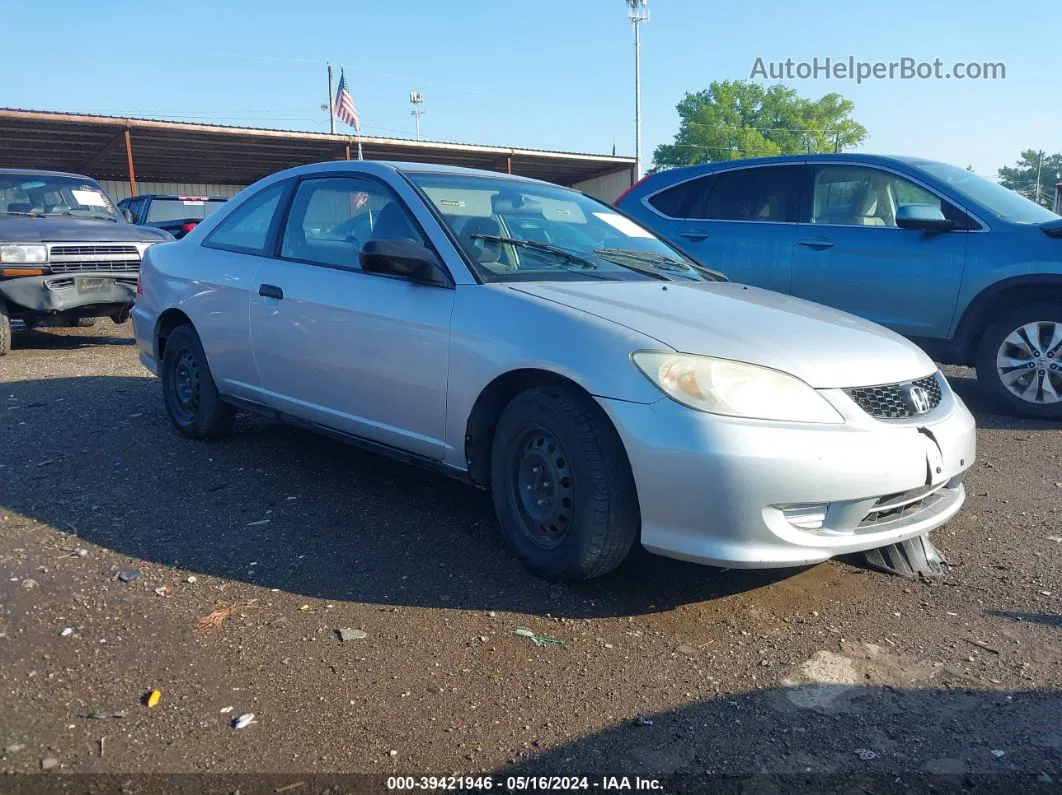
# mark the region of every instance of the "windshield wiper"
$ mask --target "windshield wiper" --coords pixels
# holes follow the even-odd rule
[[[552,254],[563,259],[567,262],[582,268],[595,270],[599,267],[589,259],[559,247],[534,241],[487,234],[476,233],[471,235],[471,238],[495,243],[512,245]]]
[[[68,211],[48,213],[43,217],[68,217],[107,220],[117,222],[117,218],[108,214],[100,213],[77,213]]]
[[[6,215],[15,216],[36,217],[41,218],[45,217],[43,213],[30,212],[16,211],[8,211],[4,213]]]
[[[644,262],[661,271],[688,274],[695,273],[715,279],[719,279],[719,275],[708,269],[696,264],[688,264],[658,253],[638,251],[630,249],[608,248],[603,248],[594,251],[595,255],[601,256],[614,262],[613,257],[622,258],[639,262]],[[625,266],[632,267],[629,263],[617,263]]]

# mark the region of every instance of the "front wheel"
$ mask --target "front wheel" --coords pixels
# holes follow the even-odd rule
[[[601,575],[618,566],[630,551],[640,529],[640,515],[633,476],[620,438],[598,405],[570,387],[560,385],[531,389],[515,397],[502,413],[496,428],[491,451],[491,489],[496,512],[506,540],[529,569],[550,580],[582,580]]]
[[[234,407],[222,401],[210,371],[202,345],[193,327],[186,323],[174,330],[166,340],[160,371],[165,404],[172,422],[182,434],[194,439],[220,438],[232,432],[236,411]]]
[[[1019,308],[1003,314],[989,325],[982,335],[977,354],[977,368],[978,380],[999,405],[1012,413],[1045,420],[1062,420],[1062,305],[1044,303]]]

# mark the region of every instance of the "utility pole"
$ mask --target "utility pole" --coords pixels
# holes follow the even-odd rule
[[[635,66],[635,180],[640,179],[642,175],[641,136],[641,102],[640,79],[640,24],[649,20],[648,0],[625,0],[628,7],[628,17],[634,28]]]
[[[414,91],[410,93],[409,100],[413,106],[411,114],[415,116],[416,132],[416,140],[421,140],[421,130],[420,125],[421,115],[425,112],[421,106],[424,101],[423,93]]]
[[[1037,204],[1040,204],[1041,199],[1040,194],[1042,165],[1044,155],[1044,151],[1042,149],[1039,153],[1036,181],[1035,194],[1035,200]]]
[[[331,64],[327,63],[328,93],[328,107],[330,119],[330,133],[334,135],[336,133],[335,124],[334,98],[333,87],[333,72]]]

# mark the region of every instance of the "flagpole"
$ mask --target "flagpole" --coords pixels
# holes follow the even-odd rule
[[[336,133],[335,124],[334,99],[333,88],[333,73],[331,64],[327,63],[328,90],[328,105],[330,117],[330,132],[333,136]]]

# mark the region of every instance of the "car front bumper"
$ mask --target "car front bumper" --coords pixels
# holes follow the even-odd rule
[[[86,273],[62,273],[39,276],[21,276],[0,281],[0,293],[9,303],[30,311],[45,314],[58,313],[98,306],[113,309],[133,306],[135,299],[137,273],[125,271],[111,272],[102,271]]]
[[[648,550],[666,556],[731,568],[766,568],[811,565],[839,555],[873,549],[927,533],[953,517],[966,498],[962,478],[975,459],[975,423],[965,405],[945,386],[942,404],[919,420],[881,421],[866,415],[841,389],[821,392],[845,418],[844,425],[819,425],[736,419],[692,411],[666,398],[650,405],[598,399],[616,426],[627,451],[636,483],[642,519],[641,542]]]

